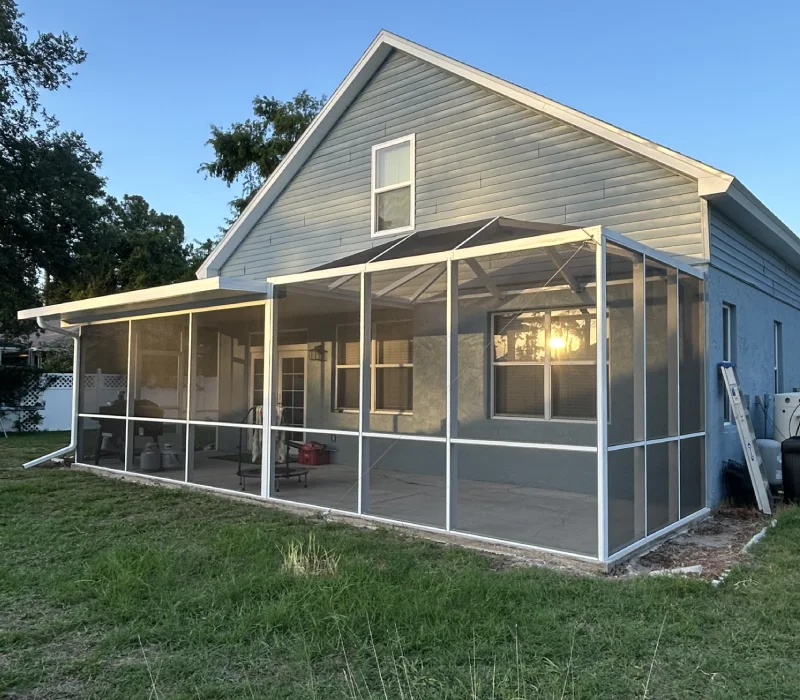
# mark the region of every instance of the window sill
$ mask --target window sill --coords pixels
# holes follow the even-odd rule
[[[494,420],[523,421],[530,422],[557,423],[597,424],[597,420],[589,418],[582,419],[576,418],[560,418],[554,417],[550,418],[530,416],[498,415],[494,415],[489,419]]]
[[[397,234],[410,233],[414,232],[415,226],[408,226],[388,230],[380,231],[371,231],[371,238],[379,238]]]
[[[404,416],[412,416],[414,415],[413,411],[402,411],[380,410],[371,410],[370,415],[381,415]],[[336,409],[332,412],[336,413],[359,414],[359,409]]]

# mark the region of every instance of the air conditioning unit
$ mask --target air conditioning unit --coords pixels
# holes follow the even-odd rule
[[[800,434],[800,392],[777,394],[774,397],[774,440],[781,442],[790,437]]]

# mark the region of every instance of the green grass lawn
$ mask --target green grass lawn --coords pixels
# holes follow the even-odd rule
[[[663,578],[624,580],[574,576],[541,569],[499,567],[497,559],[384,531],[362,530],[190,491],[138,485],[75,471],[41,468],[22,471],[21,462],[67,443],[66,434],[0,437],[0,698],[321,698],[504,698],[800,698],[800,509],[784,509],[775,528],[753,549],[752,561],[732,572],[724,586],[715,589],[707,582]],[[284,554],[293,543],[308,541],[309,534],[339,562],[334,574],[306,576],[283,571]]]

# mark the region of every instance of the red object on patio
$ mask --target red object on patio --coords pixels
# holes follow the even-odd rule
[[[299,450],[298,459],[299,464],[316,466],[329,464],[329,452],[326,445],[315,442],[305,442]]]

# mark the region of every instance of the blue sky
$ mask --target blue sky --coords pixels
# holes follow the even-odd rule
[[[189,237],[202,240],[215,234],[226,216],[233,193],[221,182],[205,179],[196,169],[212,155],[206,144],[211,123],[225,126],[248,117],[253,96],[260,94],[288,99],[302,89],[329,96],[382,27],[734,174],[796,232],[800,234],[800,128],[800,53],[798,49],[799,3],[773,1],[571,2],[567,3],[410,0],[400,3],[364,2],[272,2],[260,0],[18,0],[30,31],[69,31],[90,54],[71,88],[47,98],[46,103],[66,128],[81,130],[92,147],[104,153],[103,174],[113,195],[141,194],[158,210],[182,217]]]

